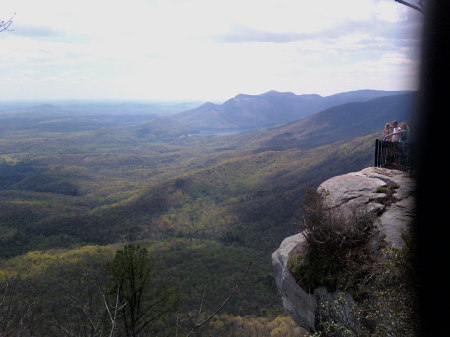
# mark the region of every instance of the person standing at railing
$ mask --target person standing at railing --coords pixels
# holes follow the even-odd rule
[[[400,126],[400,133],[399,142],[402,143],[407,143],[408,141],[409,132],[409,128],[407,124],[406,123],[402,123]]]
[[[397,123],[397,125],[393,125],[394,127],[393,132],[387,135],[387,137],[392,137],[392,141],[396,142],[405,143],[407,142],[408,138],[409,129],[407,124],[406,123],[402,123],[400,127],[398,127],[398,124],[399,123],[395,122],[392,124]]]
[[[384,136],[383,141],[391,141],[391,136],[389,135],[391,132],[390,124],[389,122],[385,124],[384,131]]]
[[[400,137],[400,132],[399,134],[400,129],[397,121],[393,121],[392,126],[393,126],[392,133],[391,133],[387,136],[390,136],[392,141],[397,143]]]
[[[397,169],[404,170],[406,169],[411,170],[411,165],[409,155],[408,137],[409,129],[407,123],[401,123],[401,124],[397,131],[391,133],[390,135],[395,143],[395,157],[392,163],[394,164]]]

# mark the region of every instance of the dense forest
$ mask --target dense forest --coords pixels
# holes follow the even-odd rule
[[[28,108],[3,107],[0,112],[0,336],[109,336],[124,328],[125,318],[113,329],[110,320],[114,308],[124,315],[125,309],[114,306],[116,293],[111,285],[117,274],[111,271],[115,260],[130,242],[145,250],[151,260],[151,289],[171,288],[173,305],[166,313],[133,336],[162,335],[187,335],[196,324],[216,311],[241,281],[239,288],[218,313],[192,333],[198,336],[302,336],[305,332],[284,314],[272,275],[270,257],[283,238],[299,231],[300,207],[306,189],[316,187],[327,178],[373,165],[373,141],[380,136],[384,123],[390,119],[407,120],[414,93],[381,97],[334,106],[280,126],[219,136],[211,130],[204,136],[173,132],[173,120],[166,123],[152,111],[125,118],[127,107],[121,107],[90,106],[85,109],[44,105]]]

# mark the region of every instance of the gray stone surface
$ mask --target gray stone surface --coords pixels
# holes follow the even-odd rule
[[[414,188],[414,181],[408,173],[400,171],[381,168],[370,167],[357,172],[353,172],[339,176],[333,177],[322,183],[317,189],[326,193],[326,201],[329,207],[334,208],[349,208],[364,209],[375,214],[376,218],[375,223],[387,243],[394,248],[401,248],[404,244],[402,235],[407,229],[408,224],[412,221],[414,209],[414,200],[412,195]],[[390,185],[393,192],[390,202],[384,200],[389,196],[385,193],[379,193],[380,187],[388,189]]]
[[[314,324],[316,304],[315,297],[309,294],[297,285],[296,281],[289,271],[287,265],[289,254],[296,246],[302,243],[304,239],[302,234],[301,233],[285,238],[278,249],[272,254],[272,261],[274,270],[274,274],[278,289],[279,289],[285,311],[301,326],[309,330],[314,330]]]
[[[321,184],[318,189],[326,193],[326,203],[330,208],[347,209],[362,209],[373,213],[375,217],[374,223],[388,246],[395,248],[401,248],[405,245],[402,236],[408,229],[408,225],[414,217],[414,200],[413,196],[414,182],[409,174],[401,171],[371,167],[358,171],[331,178]],[[299,233],[285,239],[277,250],[272,254],[272,261],[275,279],[282,298],[284,308],[301,327],[313,331],[317,306],[318,293],[325,295],[319,292],[315,294],[309,294],[299,287],[288,270],[287,265],[290,252],[295,248],[300,248],[304,240],[303,235]],[[380,193],[384,190],[390,190],[392,194]]]

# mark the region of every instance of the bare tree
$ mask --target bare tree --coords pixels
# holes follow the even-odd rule
[[[121,321],[123,325],[123,335],[129,337],[142,337],[145,331],[159,329],[161,324],[168,318],[172,310],[178,306],[178,302],[179,296],[177,290],[173,287],[167,286],[162,283],[158,285],[153,278],[154,260],[147,248],[132,244],[128,244],[122,249],[117,251],[113,260],[110,265],[110,273],[112,290],[118,290],[120,303],[124,303],[124,308],[120,311]]]
[[[196,319],[193,322],[193,326],[190,330],[186,336],[187,337],[189,337],[194,334],[197,329],[206,324],[215,316],[219,313],[222,309],[230,300],[239,289],[242,285],[248,273],[251,266],[252,266],[252,262],[250,262],[243,276],[239,282],[232,291],[223,303],[210,315],[205,319],[204,320],[200,320],[200,316],[202,312],[202,311],[205,292],[204,290],[203,293],[198,312]]]
[[[0,282],[0,337],[19,337],[26,333],[30,325],[33,308],[35,307],[37,301],[34,295],[30,293],[30,296],[26,299],[20,298],[20,294],[25,290],[26,285],[22,284],[22,280],[18,277],[7,277],[6,279]]]
[[[9,28],[13,22],[13,17],[14,19],[15,13],[12,17],[5,21],[5,20],[0,19],[0,32],[5,31],[11,31],[13,30]]]
[[[95,305],[95,308],[89,298],[83,297],[72,297],[72,307],[81,313],[83,324],[85,328],[81,328],[78,326],[68,326],[56,321],[52,321],[60,330],[63,336],[72,337],[113,337],[117,331],[118,321],[117,317],[119,312],[124,308],[125,304],[119,304],[119,290],[116,292],[113,304],[109,303],[107,293],[99,288]]]

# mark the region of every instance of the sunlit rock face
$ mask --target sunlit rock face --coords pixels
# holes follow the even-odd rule
[[[380,231],[385,236],[385,240],[392,248],[401,248],[404,244],[402,235],[407,228],[407,224],[411,222],[413,218],[414,206],[414,199],[413,195],[414,187],[414,182],[410,174],[402,171],[371,167],[358,171],[331,178],[324,182],[319,186],[318,190],[326,193],[326,201],[329,207],[336,207],[341,208],[350,207],[358,209],[364,209],[376,215],[375,223]]]
[[[353,172],[328,179],[319,186],[318,191],[324,192],[326,205],[331,208],[344,209],[356,209],[368,211],[374,215],[374,223],[387,246],[394,248],[401,248],[405,245],[402,236],[408,229],[408,224],[412,221],[414,214],[414,181],[410,174],[401,171],[370,167],[357,172]],[[338,294],[328,293],[323,288],[319,288],[309,293],[297,285],[287,266],[289,255],[294,248],[301,250],[304,243],[304,236],[300,233],[284,239],[279,247],[272,255],[272,260],[274,275],[286,312],[296,321],[298,325],[314,332],[317,319],[317,305],[319,298],[338,296]],[[349,297],[348,302],[352,301],[348,294],[343,295]]]

